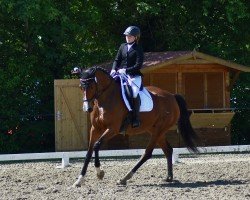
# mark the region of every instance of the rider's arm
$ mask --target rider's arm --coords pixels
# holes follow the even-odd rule
[[[122,52],[124,44],[120,44],[122,45],[120,46],[114,61],[113,63],[112,70],[118,70],[119,66],[120,67],[122,59]]]

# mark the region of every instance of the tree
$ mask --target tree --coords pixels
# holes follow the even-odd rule
[[[76,65],[86,67],[113,59],[119,45],[124,39],[122,35],[125,28],[130,25],[138,25],[142,31],[141,41],[145,51],[192,50],[194,49],[245,65],[249,65],[250,37],[250,31],[248,27],[250,16],[250,2],[243,0],[211,0],[196,1],[186,0],[182,1],[162,0],[155,1],[143,0],[98,1],[32,0],[21,1],[7,0],[0,0],[0,130],[0,152],[11,152],[30,151],[23,148],[29,139],[28,135],[36,132],[37,145],[52,140],[54,131],[53,118],[53,83],[54,79],[70,78],[70,70]],[[244,93],[244,99],[249,99],[249,91],[242,88],[249,88],[249,75],[242,75],[239,80],[232,94],[232,99],[237,98],[236,108],[242,105],[240,98]],[[48,146],[40,145],[40,151],[45,151]],[[20,138],[26,138],[23,142],[19,142]],[[6,148],[8,141],[12,147]],[[244,126],[249,130],[249,125]],[[47,144],[52,146],[53,142]]]

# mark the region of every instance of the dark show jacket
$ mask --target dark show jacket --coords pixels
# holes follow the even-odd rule
[[[138,75],[142,76],[142,74],[140,71],[141,68],[143,63],[143,51],[140,45],[139,45],[135,43],[132,45],[129,51],[127,49],[127,43],[123,43],[119,48],[119,49],[115,58],[112,69],[117,70],[123,68],[127,69],[126,70],[126,73],[133,76]]]

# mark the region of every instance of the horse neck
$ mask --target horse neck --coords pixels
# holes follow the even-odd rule
[[[120,90],[118,86],[114,80],[107,74],[101,71],[97,71],[96,74],[97,83],[98,89],[99,90],[103,91],[98,98],[97,101],[99,107],[104,107],[108,108],[112,105],[114,105],[111,102],[119,98]]]

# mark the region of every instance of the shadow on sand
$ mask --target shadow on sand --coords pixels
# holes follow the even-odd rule
[[[186,188],[196,188],[203,187],[218,186],[235,185],[239,185],[250,184],[246,181],[236,180],[224,180],[206,181],[188,182],[183,183],[179,181],[175,180],[174,181],[170,183],[166,182],[159,183],[153,184],[147,184],[137,185],[139,188],[140,186],[147,187],[165,187]]]

